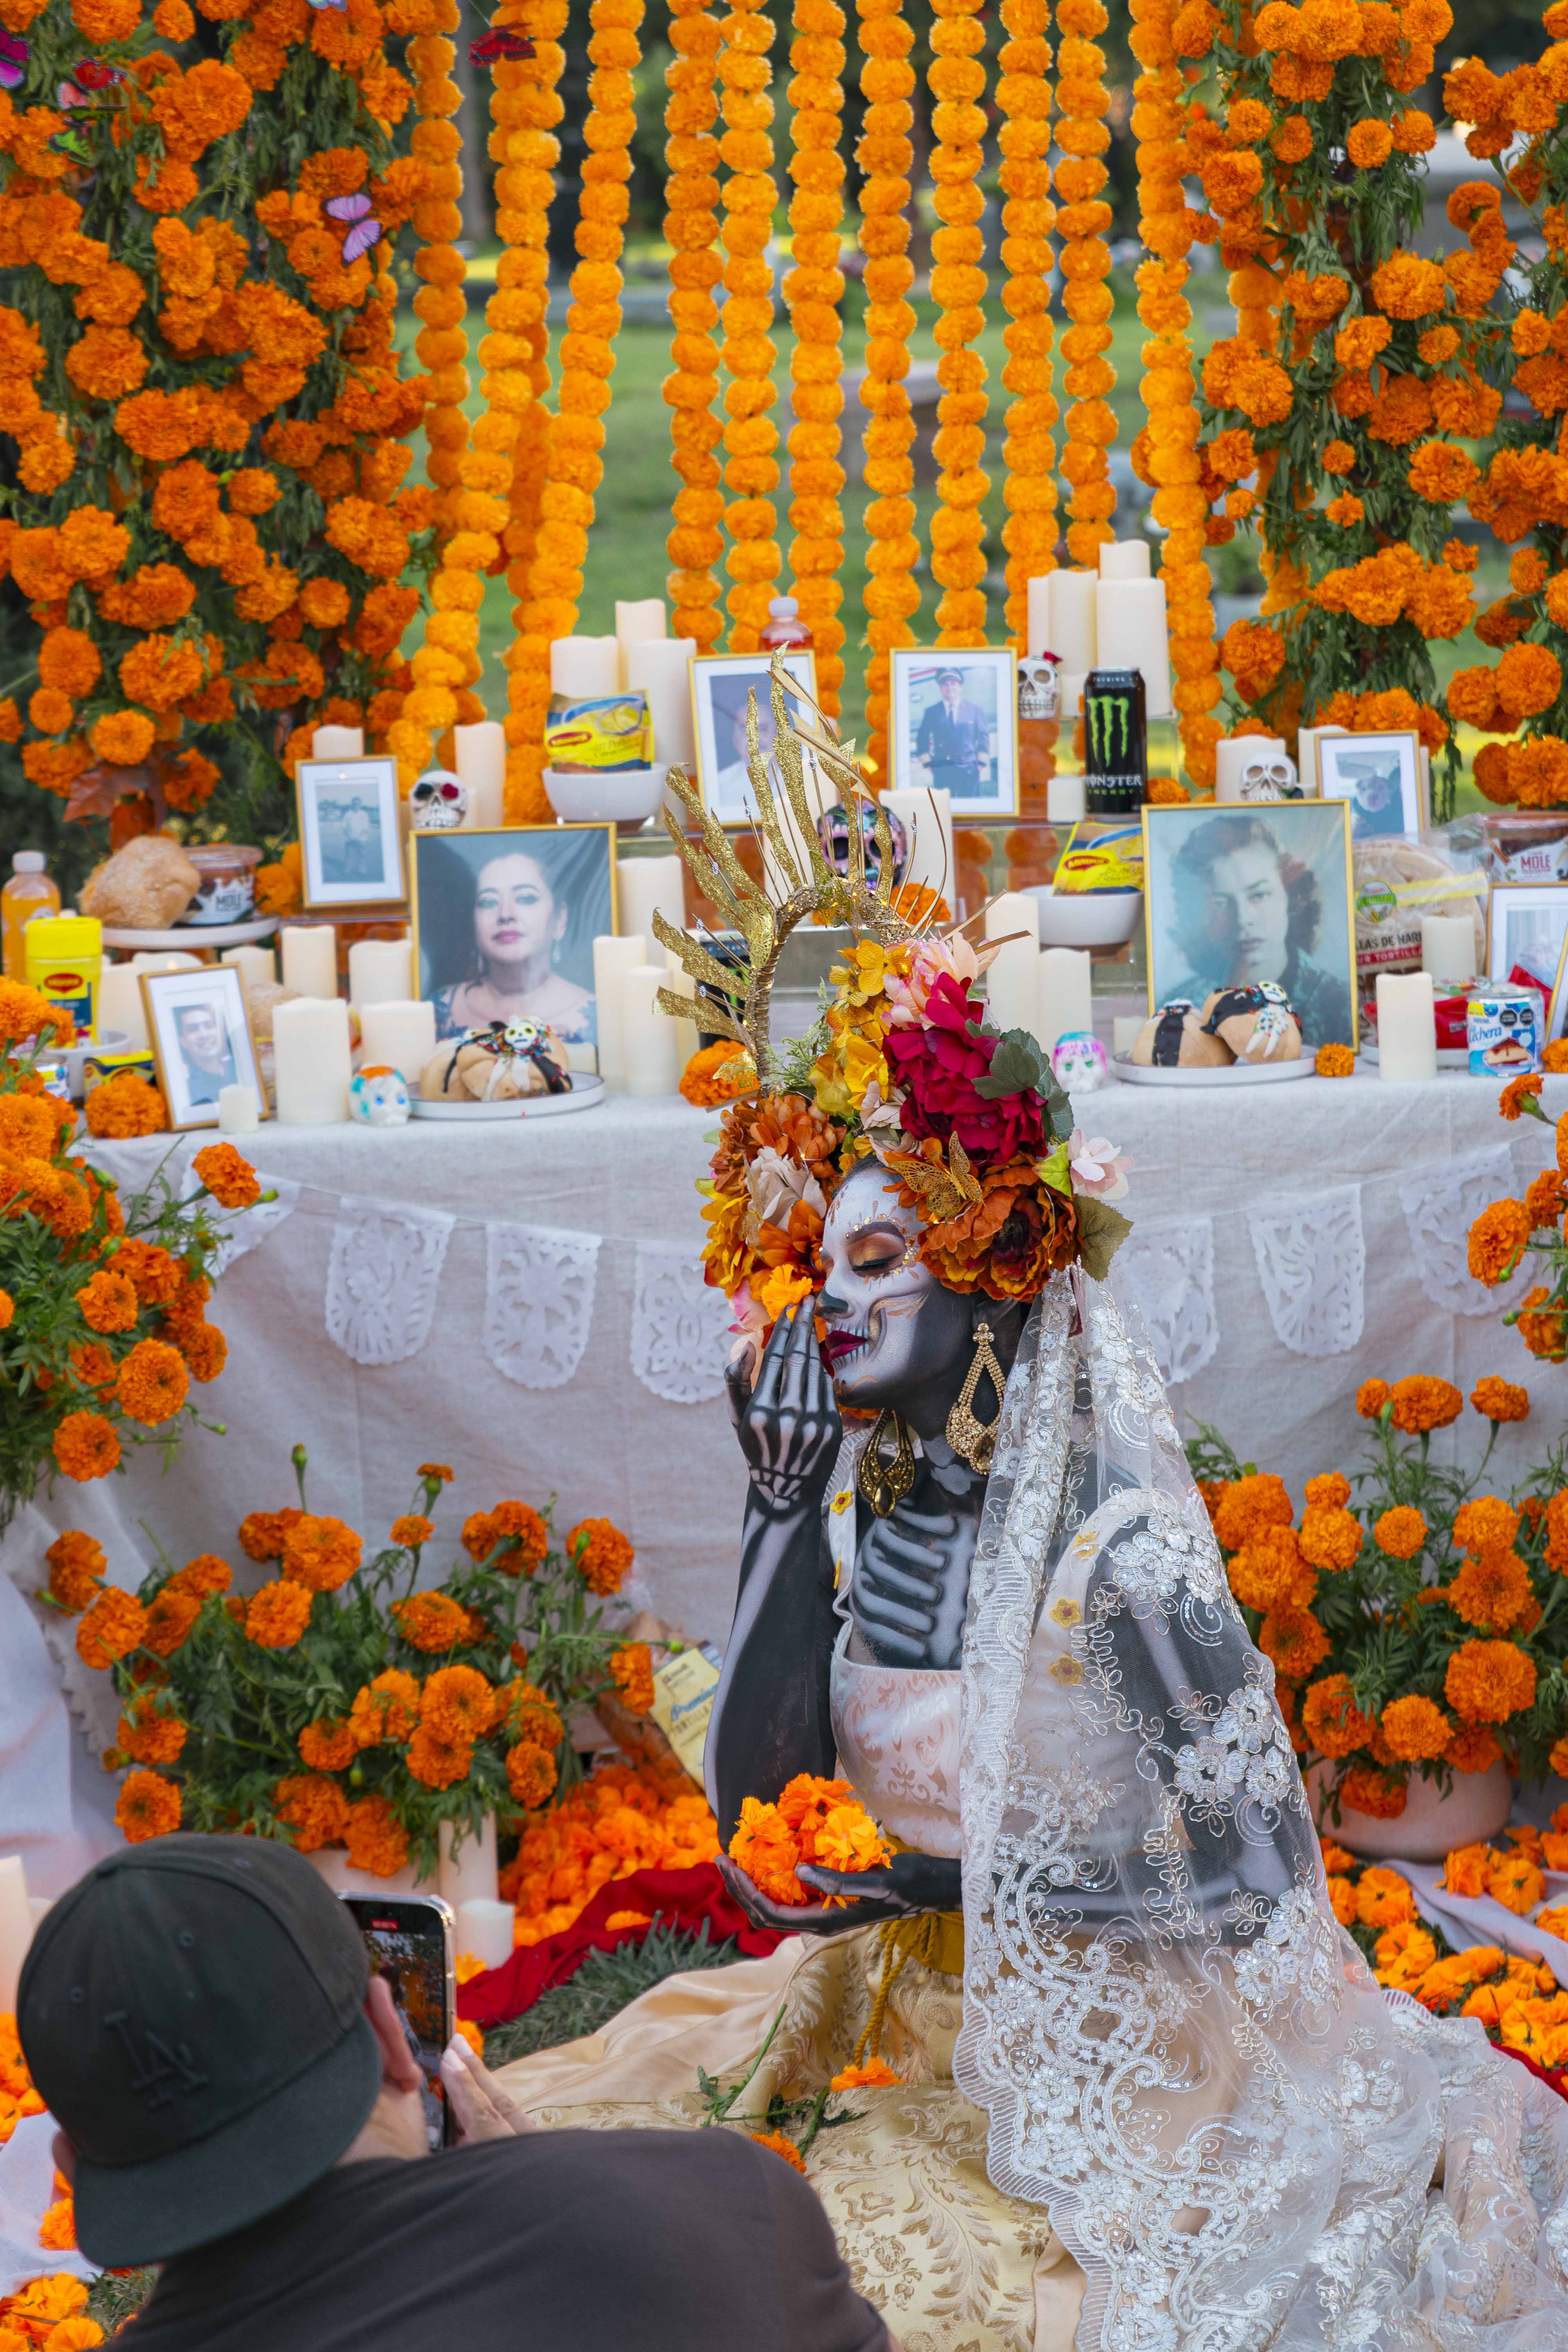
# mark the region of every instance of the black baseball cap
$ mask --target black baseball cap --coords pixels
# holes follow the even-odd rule
[[[363,2012],[369,1958],[352,1915],[302,1855],[278,1842],[185,1833],[139,1843],[100,1863],[43,1916],[17,1988],[17,2030],[37,2092],[77,2150],[74,2192],[78,2244],[91,2260],[109,2269],[161,2261],[223,2236],[284,2205],[331,2168],[368,2118],[383,2081],[380,2049]]]

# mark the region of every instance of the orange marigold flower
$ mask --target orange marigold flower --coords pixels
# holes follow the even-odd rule
[[[1355,1408],[1360,1418],[1377,1419],[1391,1394],[1387,1381],[1374,1379],[1363,1382],[1356,1392]]]
[[[337,1591],[359,1569],[363,1549],[362,1538],[341,1519],[307,1515],[300,1517],[285,1533],[281,1556],[281,1576],[315,1592]]]
[[[424,1785],[443,1790],[467,1778],[472,1763],[472,1743],[468,1739],[452,1737],[423,1722],[415,1730],[406,1751],[406,1763],[411,1775]]]
[[[1411,1921],[1417,1916],[1413,1892],[1407,1882],[1395,1870],[1377,1864],[1363,1871],[1357,1886],[1357,1917],[1363,1925],[1379,1931]]]
[[[513,1798],[525,1811],[536,1811],[542,1805],[557,1785],[558,1767],[554,1754],[531,1744],[518,1744],[508,1750],[506,1759],[508,1784]]]
[[[1338,1790],[1342,1806],[1377,1819],[1394,1819],[1403,1814],[1408,1800],[1404,1781],[1376,1767],[1354,1767],[1347,1773]]]
[[[1375,169],[1385,162],[1393,151],[1394,137],[1391,126],[1380,121],[1368,119],[1357,122],[1351,127],[1346,139],[1346,152],[1352,163],[1361,169]]]
[[[200,1613],[202,1603],[200,1596],[166,1586],[147,1604],[144,1644],[164,1657],[170,1656],[182,1646]]]
[[[1402,1560],[1410,1559],[1422,1550],[1427,1537],[1427,1527],[1422,1514],[1412,1506],[1395,1506],[1381,1514],[1373,1529],[1373,1540],[1388,1558]]]
[[[754,2143],[770,2150],[780,2157],[801,2175],[805,2176],[806,2168],[798,2147],[780,2131],[750,2134]]]
[[[832,2078],[829,2088],[834,2092],[845,2092],[856,2089],[900,2085],[901,2079],[879,2057],[874,2057],[863,2065],[847,2065]]]
[[[416,1475],[423,1480],[431,1480],[445,1484],[452,1483],[455,1475],[454,1469],[449,1465],[427,1462],[417,1465]]]
[[[593,1592],[603,1597],[619,1591],[636,1556],[629,1539],[606,1518],[586,1518],[569,1531],[565,1540],[566,1555]]]
[[[1273,1610],[1264,1620],[1258,1633],[1258,1646],[1272,1660],[1280,1675],[1291,1681],[1302,1680],[1328,1654],[1331,1644],[1321,1624],[1309,1609],[1286,1607]]]
[[[331,1772],[346,1769],[359,1751],[359,1742],[351,1723],[327,1718],[321,1718],[303,1727],[298,1737],[297,1745],[302,1760],[312,1772]]]
[[[120,1440],[111,1423],[98,1413],[79,1410],[65,1416],[55,1432],[51,1446],[57,1465],[64,1475],[82,1483],[109,1474],[118,1463],[121,1452]]]
[[[610,1671],[618,1687],[621,1701],[632,1715],[646,1716],[652,1710],[656,1695],[651,1665],[651,1654],[646,1642],[628,1644],[613,1654],[609,1662]]]
[[[1526,1916],[1542,1900],[1545,1890],[1543,1874],[1527,1853],[1515,1852],[1496,1857],[1488,1867],[1485,1879],[1485,1892],[1518,1916]]]
[[[1451,1424],[1462,1412],[1464,1401],[1461,1391],[1451,1383],[1431,1375],[1408,1376],[1395,1382],[1391,1392],[1393,1425],[1405,1434],[1422,1433]]]
[[[1568,1321],[1560,1307],[1550,1305],[1551,1294],[1545,1286],[1538,1286],[1528,1292],[1515,1318],[1516,1327],[1529,1351],[1542,1360],[1562,1362],[1568,1354]]]
[[[1500,1742],[1490,1730],[1479,1726],[1466,1726],[1457,1732],[1446,1753],[1445,1760],[1458,1772],[1468,1774],[1489,1771],[1500,1759],[1502,1752]]]
[[[147,1626],[147,1612],[134,1596],[112,1586],[101,1591],[81,1621],[76,1639],[77,1651],[88,1666],[102,1671],[144,1643]]]
[[[1216,1539],[1226,1550],[1237,1550],[1248,1538],[1268,1528],[1290,1527],[1295,1514],[1283,1481],[1273,1473],[1247,1475],[1231,1482],[1215,1517]]]
[[[151,1427],[169,1419],[183,1408],[189,1390],[189,1372],[178,1350],[162,1340],[139,1339],[120,1365],[115,1391],[121,1409],[133,1420]]]
[[[142,1304],[165,1303],[176,1297],[183,1278],[180,1264],[167,1250],[137,1238],[129,1238],[119,1241],[112,1262],[115,1272],[126,1276],[132,1283]]]
[[[1531,1106],[1535,1103],[1543,1085],[1543,1073],[1525,1073],[1506,1084],[1499,1097],[1499,1114],[1505,1120],[1515,1121],[1522,1115],[1528,1115]]]
[[[403,1868],[408,1860],[408,1834],[395,1816],[388,1801],[377,1795],[351,1803],[345,1839],[351,1864],[374,1875],[391,1876]]]
[[[102,1334],[132,1329],[139,1317],[140,1304],[133,1284],[120,1271],[97,1271],[76,1294],[77,1304],[89,1328]]]
[[[1331,1904],[1339,1923],[1347,1927],[1353,1924],[1357,1917],[1356,1891],[1350,1878],[1338,1874],[1329,1874],[1326,1883]]]
[[[294,1831],[294,1844],[300,1853],[312,1853],[342,1843],[349,1824],[349,1802],[339,1784],[330,1779],[311,1775],[287,1776],[278,1782],[274,1794],[274,1810],[278,1819]]]
[[[490,1511],[472,1514],[465,1522],[460,1540],[472,1558],[483,1563],[499,1546],[503,1547],[495,1564],[508,1573],[531,1576],[546,1557],[548,1547],[548,1527],[540,1513],[521,1501],[510,1500],[498,1505]]]
[[[712,1045],[700,1049],[687,1063],[679,1082],[679,1091],[686,1100],[700,1108],[713,1108],[754,1091],[758,1083],[756,1067],[749,1053],[732,1042],[721,1039]]]
[[[1488,1495],[1465,1502],[1455,1515],[1452,1532],[1455,1547],[1462,1552],[1474,1556],[1494,1550],[1506,1550],[1514,1543],[1521,1523],[1520,1514],[1500,1496]]]
[[[794,1907],[806,1905],[814,1899],[811,1893],[795,1875],[798,1850],[795,1835],[776,1807],[749,1797],[743,1799],[740,1822],[729,1845],[730,1855],[766,1896],[778,1905]]]
[[[296,1507],[287,1507],[279,1513],[250,1513],[242,1522],[238,1530],[238,1539],[247,1557],[258,1562],[265,1563],[281,1557],[288,1532],[305,1515]]]
[[[1304,1491],[1305,1503],[1308,1507],[1327,1510],[1348,1506],[1352,1491],[1350,1481],[1342,1473],[1318,1474],[1307,1481]]]
[[[858,1800],[833,1808],[816,1831],[815,1861],[826,1868],[853,1874],[886,1864],[892,1856],[876,1824]]]
[[[496,1693],[488,1679],[474,1667],[459,1664],[438,1669],[427,1678],[419,1697],[419,1719],[446,1738],[471,1742],[489,1730],[494,1717]]]
[[[408,1738],[417,1722],[420,1687],[415,1677],[397,1669],[384,1671],[358,1691],[352,1705],[349,1721],[358,1749]]]
[[[1383,1711],[1379,1726],[1385,1744],[1396,1760],[1411,1762],[1436,1759],[1444,1754],[1454,1729],[1446,1715],[1431,1699],[1411,1693],[1390,1703]]]
[[[78,1614],[88,1608],[100,1590],[107,1569],[106,1556],[99,1543],[82,1531],[64,1530],[47,1549],[46,1558],[49,1565],[48,1589],[52,1601],[66,1613]]]
[[[1337,1673],[1310,1685],[1304,1695],[1301,1712],[1303,1731],[1314,1748],[1326,1757],[1338,1759],[1369,1744],[1374,1729],[1372,1720],[1356,1707],[1349,1677]]]
[[[225,1143],[208,1145],[195,1154],[193,1165],[199,1181],[225,1209],[235,1210],[249,1206],[259,1198],[261,1187],[253,1167],[234,1146]]]
[[[1526,1568],[1516,1553],[1509,1550],[1466,1559],[1452,1582],[1445,1590],[1449,1607],[1468,1623],[1502,1631],[1521,1622],[1530,1612],[1534,1599]]]
[[[1360,1554],[1363,1538],[1361,1525],[1348,1510],[1339,1507],[1323,1507],[1309,1504],[1302,1516],[1300,1541],[1302,1557],[1314,1568],[1326,1572],[1345,1570],[1353,1565]]]
[[[1468,1243],[1468,1266],[1473,1277],[1492,1287],[1510,1276],[1531,1236],[1531,1214],[1522,1203],[1510,1198],[1491,1203],[1470,1225]]]
[[[564,1731],[559,1711],[542,1691],[525,1679],[502,1685],[494,1695],[493,1724],[509,1740],[545,1748],[553,1752],[559,1746]]]
[[[1560,1573],[1568,1573],[1568,1488],[1553,1494],[1546,1507],[1544,1515],[1546,1532],[1544,1557],[1547,1565]]]
[[[141,1769],[132,1772],[123,1784],[115,1811],[115,1821],[128,1843],[140,1843],[177,1831],[183,1815],[183,1801],[179,1786],[155,1772]]]
[[[1521,1421],[1528,1417],[1530,1406],[1528,1389],[1509,1382],[1497,1376],[1483,1376],[1471,1391],[1470,1403],[1479,1415],[1498,1423]]]
[[[469,1637],[469,1612],[447,1596],[437,1592],[417,1593],[394,1604],[392,1613],[405,1640],[421,1652],[433,1653],[449,1650]]]
[[[276,1580],[262,1586],[246,1606],[245,1627],[247,1637],[259,1646],[279,1649],[291,1647],[300,1637],[310,1622],[312,1601],[311,1593],[297,1583]]]
[[[1307,1607],[1315,1595],[1317,1580],[1312,1567],[1304,1560],[1297,1534],[1292,1528],[1273,1527],[1263,1529],[1248,1538],[1230,1559],[1227,1571],[1233,1593],[1241,1605],[1262,1612],[1283,1606]]]
[[[1491,1851],[1483,1842],[1452,1850],[1447,1854],[1442,1883],[1447,1891],[1468,1897],[1477,1897],[1484,1893],[1486,1874],[1492,1859]]]
[[[1444,1688],[1449,1704],[1466,1723],[1498,1724],[1530,1706],[1533,1700],[1538,1678],[1534,1663],[1511,1642],[1471,1640],[1464,1643],[1447,1662]]]
[[[1436,1960],[1436,1949],[1435,1937],[1414,1920],[1401,1922],[1380,1934],[1374,1948],[1375,1970],[1379,1983],[1411,1990]]]
[[[1353,1074],[1355,1060],[1353,1049],[1343,1044],[1329,1043],[1318,1047],[1314,1066],[1316,1075],[1326,1077],[1346,1077]]]
[[[117,1729],[117,1746],[134,1761],[147,1765],[167,1764],[177,1760],[187,1739],[189,1727],[176,1716],[162,1711],[153,1696],[144,1694],[134,1703],[129,1714],[121,1714]]]
[[[389,1542],[401,1549],[417,1549],[429,1540],[435,1532],[433,1522],[422,1515],[410,1514],[401,1516],[394,1521],[389,1531]]]

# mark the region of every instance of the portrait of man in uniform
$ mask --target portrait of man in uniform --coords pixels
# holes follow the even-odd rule
[[[1000,815],[1012,813],[1016,803],[1016,657],[1009,648],[974,648],[950,655],[900,647],[891,656],[893,702],[891,737],[898,785],[948,792],[953,814]]]

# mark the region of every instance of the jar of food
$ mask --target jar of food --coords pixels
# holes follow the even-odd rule
[[[1554,883],[1568,879],[1568,810],[1487,812],[1478,817],[1483,841],[1483,857],[1489,878],[1497,882]]]
[[[184,845],[184,854],[201,875],[200,887],[181,919],[182,925],[230,925],[249,920],[255,914],[255,870],[261,859],[260,849],[226,843]]]

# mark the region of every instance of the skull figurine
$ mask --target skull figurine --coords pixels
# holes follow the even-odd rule
[[[408,1087],[399,1070],[386,1064],[363,1066],[352,1078],[350,1092],[350,1117],[353,1121],[376,1127],[398,1126],[407,1121],[412,1114]]]
[[[410,793],[411,823],[416,831],[458,829],[465,821],[468,805],[468,789],[455,772],[437,768],[426,771],[416,782]]]
[[[1110,1075],[1108,1058],[1102,1043],[1088,1031],[1064,1033],[1051,1052],[1051,1071],[1058,1085],[1071,1095],[1098,1089],[1108,1082]]]
[[[1059,711],[1059,675],[1057,656],[1047,653],[1040,656],[1020,657],[1017,667],[1017,718],[1023,721],[1056,719]]]
[[[1302,798],[1295,761],[1281,752],[1261,753],[1243,766],[1238,789],[1239,800],[1251,803],[1275,803]]]

